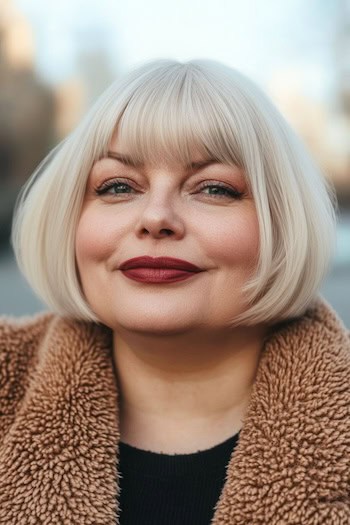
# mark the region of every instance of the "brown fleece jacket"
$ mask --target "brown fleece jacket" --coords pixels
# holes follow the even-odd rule
[[[0,523],[10,525],[40,524],[89,525],[116,525],[118,521],[118,443],[120,436],[118,425],[118,387],[113,367],[111,331],[99,325],[71,320],[47,313],[17,320],[3,318],[0,323]],[[253,525],[313,524],[350,525],[350,343],[348,331],[328,304],[321,297],[303,317],[278,326],[265,344],[240,438],[228,465],[225,486],[217,503],[212,524]]]

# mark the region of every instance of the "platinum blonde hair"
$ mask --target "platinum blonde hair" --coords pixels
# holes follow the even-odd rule
[[[135,161],[155,164],[164,158],[189,165],[194,149],[221,162],[243,168],[256,205],[260,234],[260,250],[256,271],[245,287],[248,307],[244,313],[232,320],[232,326],[239,323],[250,325],[262,322],[276,322],[301,315],[316,297],[321,283],[328,270],[334,248],[336,220],[332,190],[291,128],[260,89],[242,74],[217,61],[198,59],[183,63],[172,60],[160,59],[138,66],[112,84],[102,95],[76,129],[46,157],[23,188],[18,199],[13,221],[12,242],[18,265],[34,291],[57,313],[84,320],[99,321],[86,301],[80,285],[75,256],[75,234],[81,210],[87,180],[93,164],[102,156],[106,155],[113,133],[117,130],[121,147]]]

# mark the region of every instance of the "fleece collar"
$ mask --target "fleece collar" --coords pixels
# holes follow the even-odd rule
[[[225,485],[216,506],[212,525],[308,525],[327,524],[348,525],[350,521],[350,341],[347,330],[327,303],[320,298],[302,318],[280,325],[265,344],[239,439],[228,464]],[[113,365],[111,332],[95,324],[75,321],[55,316],[47,316],[44,333],[28,371],[16,384],[12,380],[11,357],[4,357],[1,380],[4,385],[4,407],[3,416],[9,427],[0,440],[0,523],[10,525],[38,524],[91,525],[118,525],[118,458],[120,434],[118,419],[118,387]],[[25,391],[12,418],[11,399],[24,387]],[[26,348],[12,342],[12,353],[26,352]]]

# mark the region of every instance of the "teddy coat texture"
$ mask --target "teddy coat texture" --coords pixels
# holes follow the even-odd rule
[[[12,525],[60,524],[67,525],[117,525],[119,520],[118,497],[118,444],[120,437],[118,422],[118,386],[113,364],[111,331],[96,324],[70,320],[47,312],[31,317],[15,319],[2,318],[0,322],[0,524]],[[279,325],[266,342],[261,357],[249,405],[238,443],[230,458],[224,487],[216,506],[212,524],[253,525],[317,525],[350,525],[350,344],[349,333],[332,308],[320,297],[302,318]]]

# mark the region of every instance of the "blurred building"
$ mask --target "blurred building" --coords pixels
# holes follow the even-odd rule
[[[338,5],[337,30],[335,35],[334,44],[334,60],[337,83],[337,98],[338,104],[337,106],[338,112],[342,117],[343,130],[345,132],[337,135],[339,140],[345,142],[345,148],[346,152],[343,167],[343,176],[341,182],[341,189],[348,197],[347,202],[350,207],[350,2],[347,0],[339,0]]]
[[[340,104],[340,108],[350,119],[350,2],[347,0],[340,0],[338,3],[337,32],[335,36],[334,49],[334,58],[336,70],[338,89]]]
[[[336,188],[339,204],[350,207],[350,115],[340,109],[340,102],[344,93],[337,92],[333,93],[333,104],[313,98],[305,93],[304,87],[307,83],[305,69],[293,67],[276,72],[271,81],[269,87],[270,94],[280,111],[285,115],[292,126],[301,136],[317,163],[328,178],[332,180]]]
[[[39,80],[34,71],[34,41],[31,29],[21,14],[13,8],[12,3],[8,0],[2,0],[1,5],[0,32],[0,183],[1,187],[0,198],[0,240],[7,238],[10,228],[13,207],[19,188],[32,172],[56,140],[54,127],[55,113],[55,103],[52,91]]]

